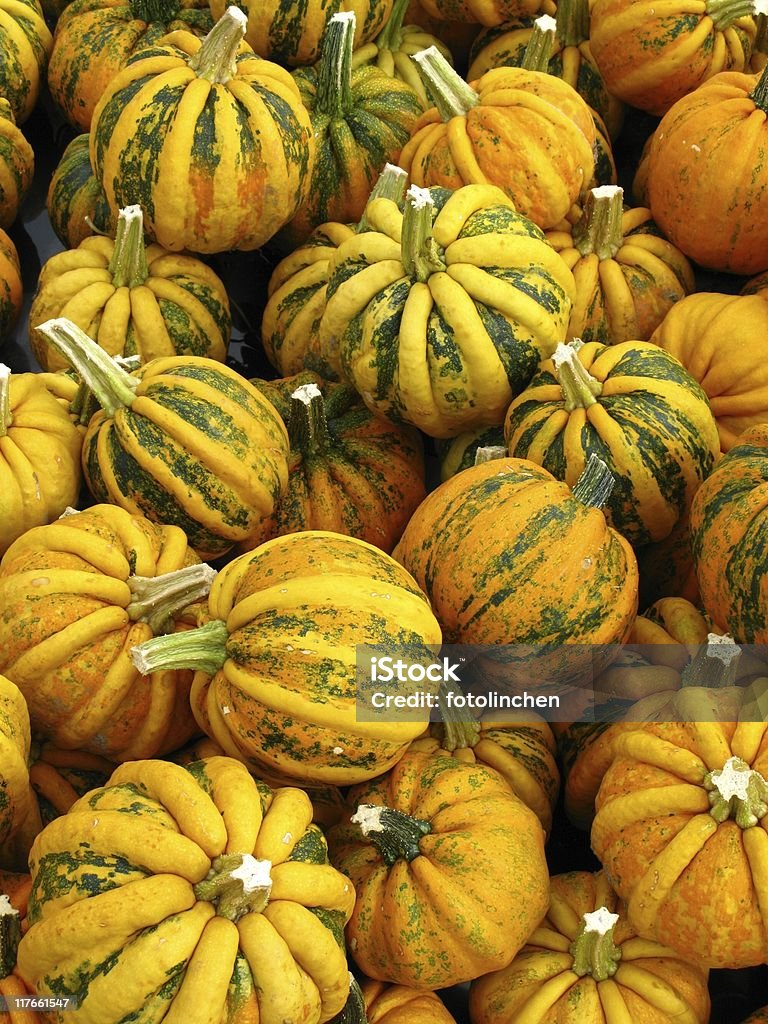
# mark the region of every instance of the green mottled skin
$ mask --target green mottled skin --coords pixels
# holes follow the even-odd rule
[[[147,876],[147,872],[120,855],[109,856],[93,853],[84,843],[76,850],[45,854],[40,860],[32,863],[33,883],[28,904],[28,917],[31,925],[44,918],[47,902],[64,898],[69,903],[108,891],[127,883]]]
[[[38,95],[52,43],[52,39],[43,19],[41,9],[36,0],[18,0],[10,10],[0,4],[0,96],[8,100],[17,123],[21,124],[30,114]],[[18,2],[27,10],[23,13],[18,11]]]
[[[504,432],[502,424],[497,426],[484,427],[461,434],[454,438],[447,440],[436,440],[435,445],[441,468],[441,479],[445,480],[459,472],[474,465],[477,449],[481,447],[498,446],[504,446]]]
[[[82,134],[71,141],[65,150],[53,174],[49,188],[46,204],[51,225],[59,240],[68,248],[75,248],[83,239],[94,233],[85,220],[87,216],[99,230],[108,232],[114,227],[104,192],[93,173],[89,156],[89,135]]]

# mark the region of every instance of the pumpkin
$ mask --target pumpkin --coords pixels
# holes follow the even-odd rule
[[[37,101],[53,42],[52,36],[44,20],[42,9],[37,0],[1,0],[0,5],[0,51],[2,58],[0,65],[0,96],[7,99],[17,124],[21,124],[28,119]]]
[[[768,60],[768,13],[761,11],[755,14],[756,34],[753,42],[751,58],[748,70],[754,73],[758,73],[762,72]]]
[[[766,459],[768,455],[768,425],[763,424],[751,428],[743,434],[738,444],[720,460],[715,470],[696,495],[691,510],[691,537],[695,568],[703,606],[712,620],[726,629],[738,643],[761,644],[768,638],[768,607],[764,582],[764,566],[760,554],[763,532],[768,528],[762,500],[765,484]]]
[[[499,458],[507,455],[503,425],[496,426],[484,427],[461,433],[454,438],[436,441],[435,445],[440,467],[440,480],[444,482],[462,470],[474,465],[478,459],[482,460],[483,456],[478,454],[481,449],[496,449]]]
[[[597,795],[590,842],[614,889],[626,903],[630,922],[642,937],[663,943],[699,966],[738,968],[764,963],[768,954],[768,907],[765,902],[768,856],[768,725],[765,721],[723,722],[654,722],[615,738],[611,760]]]
[[[329,221],[341,222],[358,221],[362,216],[372,187],[385,163],[397,163],[400,152],[424,107],[417,93],[406,83],[370,66],[351,67],[355,19],[352,11],[331,16],[324,36],[320,61],[312,67],[296,69],[293,76],[311,119],[316,153],[306,196],[293,217],[278,235],[277,244],[292,248],[306,241],[314,228]]]
[[[10,237],[0,227],[0,344],[9,336],[15,325],[21,311],[23,299],[23,286],[21,276],[21,266],[16,248]]]
[[[196,604],[209,588],[212,570],[198,563],[181,530],[171,526],[156,526],[113,505],[97,505],[83,512],[72,512],[53,524],[32,528],[12,544],[0,562],[0,671],[15,683],[26,698],[35,734],[66,750],[83,750],[116,761],[173,751],[197,732],[188,704],[190,675],[182,673],[161,673],[142,677],[130,662],[129,647],[169,628],[182,629],[196,622],[203,609]]]
[[[430,15],[439,21],[477,23],[488,26],[498,25],[516,17],[537,12],[541,5],[540,0],[419,0],[421,7]]]
[[[568,329],[569,337],[609,344],[648,339],[672,306],[695,289],[693,270],[681,252],[660,236],[647,208],[623,210],[623,189],[613,184],[589,190],[580,219],[570,229],[547,232],[546,238],[568,264],[576,283],[576,294]]]
[[[681,597],[695,604],[700,604],[690,539],[690,512],[678,521],[666,538],[658,542],[640,546],[635,549],[640,576],[639,606],[646,607],[661,599],[669,597]]]
[[[332,222],[319,225],[304,243],[278,263],[271,274],[261,326],[261,340],[270,363],[284,376],[296,374],[305,367],[316,370],[329,380],[338,376],[320,355],[320,323],[325,307],[326,291],[332,255],[341,243],[370,228],[365,214],[356,226]],[[401,207],[406,183],[406,173],[394,165],[386,164],[371,192],[370,201],[379,197],[390,198]]]
[[[120,210],[114,239],[103,236],[86,237],[77,248],[51,256],[42,267],[30,310],[30,344],[37,361],[46,371],[65,368],[68,362],[48,344],[48,339],[34,328],[50,318],[65,317],[91,336],[112,356],[138,354],[143,362],[173,354],[203,356],[224,362],[231,333],[230,307],[224,284],[211,268],[195,257],[169,252],[156,245],[144,246],[142,208],[134,206]]]
[[[471,185],[455,190],[410,188],[403,215],[391,200],[377,199],[369,204],[367,216],[371,230],[344,242],[334,254],[320,331],[320,351],[357,388],[371,412],[395,422],[414,424],[432,437],[447,438],[477,427],[500,423],[511,398],[528,383],[540,359],[550,354],[564,337],[573,291],[573,278],[564,263],[545,241],[542,232],[516,212],[504,192],[490,185]]]
[[[28,710],[22,691],[9,679],[0,674],[0,786],[0,868],[16,871],[23,869],[32,842],[42,826],[37,803],[30,784],[27,765],[31,743],[31,730]],[[0,977],[10,973],[5,941],[0,941]],[[4,931],[2,915],[0,917],[0,937]]]
[[[213,22],[207,2],[202,0],[79,0],[72,0],[57,20],[53,48],[50,56],[47,79],[52,99],[67,121],[77,130],[88,133],[96,104],[117,73],[122,70],[133,53],[152,45],[170,32],[181,29],[203,37],[212,28]]]
[[[593,4],[590,37],[592,54],[610,93],[627,103],[657,116],[665,114],[676,101],[691,93],[712,76],[725,71],[743,71],[748,61],[756,31],[753,15],[755,7],[751,0],[694,0],[690,3],[675,2],[668,6],[660,6],[653,0],[596,0]]]
[[[314,64],[318,60],[321,41],[330,17],[341,12],[355,13],[354,45],[356,50],[376,36],[386,22],[392,8],[392,0],[308,0],[301,2],[294,0],[240,0],[239,6],[248,16],[246,41],[259,56],[290,66]],[[212,0],[211,10],[215,18],[221,17],[228,5],[228,0]]]
[[[102,349],[69,320],[50,320],[37,328],[77,370],[102,407],[91,419],[83,443],[83,469],[88,486],[97,501],[110,502],[161,523],[180,526],[201,558],[217,557],[253,532],[259,522],[270,515],[287,485],[288,436],[279,414],[251,383],[228,367],[205,357],[187,356],[153,358],[133,375],[120,368]]]
[[[161,637],[134,650],[134,661],[145,671],[162,664],[197,668],[191,698],[192,710],[202,730],[218,742],[225,752],[252,767],[309,785],[351,785],[387,771],[404,753],[409,742],[423,732],[429,716],[423,709],[406,721],[390,721],[380,715],[358,720],[357,645],[397,645],[433,661],[427,646],[441,643],[441,632],[427,600],[411,576],[388,555],[363,541],[333,533],[311,530],[274,539],[230,561],[216,576],[209,598],[209,623],[183,637]]]
[[[405,21],[420,26],[434,36],[450,50],[455,66],[465,68],[468,64],[470,47],[482,26],[477,20],[469,23],[459,20],[446,20],[446,17],[452,19],[452,12],[447,9],[436,16],[417,0],[410,0]],[[554,9],[553,0],[544,0],[543,8],[552,13]],[[524,6],[536,5],[534,0],[517,0]],[[433,0],[431,10],[435,11],[435,2],[446,7],[445,0]],[[465,0],[460,0],[462,6],[466,10]],[[517,17],[516,13],[510,13],[508,17]]]
[[[627,920],[625,910],[603,873],[572,872],[551,878],[550,908],[543,922],[533,932],[523,950],[507,966],[473,982],[470,992],[470,1018],[473,1024],[551,1024],[610,1024],[624,1020],[666,1024],[684,1020],[693,1024],[708,1024],[710,1012],[707,973],[657,942],[643,941]]]
[[[272,63],[258,59],[242,41],[246,18],[236,7],[230,7],[203,42],[191,32],[180,30],[136,54],[112,80],[94,110],[90,140],[91,162],[114,216],[124,206],[138,204],[143,208],[147,234],[167,250],[213,253],[234,249],[252,250],[266,243],[293,215],[306,194],[314,148],[309,117],[290,73]]]
[[[105,1015],[105,998],[111,1020],[151,1010],[167,1020],[218,1020],[235,1013],[262,1022],[291,1020],[319,1024],[329,1020],[343,1007],[350,987],[341,933],[355,900],[350,882],[328,864],[325,840],[311,820],[310,798],[293,787],[274,792],[252,779],[242,764],[225,757],[211,757],[184,768],[169,762],[140,760],[118,767],[104,787],[90,792],[40,834],[29,857],[32,882],[28,913],[30,925],[18,948],[18,974],[40,997],[66,993],[77,1000],[83,1021]],[[111,968],[106,974],[100,966],[108,958]]]
[[[605,462],[614,477],[614,486],[603,508],[610,524],[636,546],[662,540],[687,513],[697,489],[711,472],[720,449],[717,430],[704,390],[674,358],[648,342],[628,341],[608,347],[595,342],[580,346],[559,345],[551,359],[543,362],[529,386],[513,401],[507,413],[505,435],[510,455],[537,463],[573,488],[593,453]]]
[[[470,980],[509,962],[547,910],[547,875],[541,823],[497,774],[478,765],[420,752],[408,752],[389,773],[349,791],[348,802],[357,809],[348,824],[338,825],[328,834],[332,863],[351,878],[358,898],[347,928],[347,945],[358,967],[371,978],[429,991]],[[489,900],[488,885],[493,885],[493,898]]]
[[[768,1006],[767,1006],[757,1010],[746,1019],[742,1024],[765,1024],[768,1020]]]
[[[768,198],[768,169],[762,159],[768,140],[768,130],[764,127],[768,110],[768,70],[763,71],[763,77],[735,72],[716,76],[671,107],[656,130],[649,151],[647,177],[648,204],[654,219],[668,239],[701,267],[739,274],[753,274],[768,269]]]
[[[75,137],[66,147],[52,175],[47,193],[46,206],[53,231],[67,249],[75,249],[87,237],[93,234],[114,232],[115,225],[102,188],[95,176],[90,163],[88,134],[82,134]]]
[[[356,392],[346,385],[324,382],[318,375],[308,371],[278,381],[251,381],[277,410],[286,426],[291,448],[288,467],[288,487],[270,518],[239,546],[246,551],[275,536],[310,530],[324,530],[360,538],[390,553],[414,511],[425,496],[423,449],[420,435],[412,429],[399,427],[371,415]]]
[[[0,95],[0,228],[7,229],[16,218],[20,205],[31,185],[34,169],[34,153],[26,138],[16,125],[10,103]]]
[[[98,755],[80,750],[76,751],[60,749],[47,744],[33,744],[29,774],[31,784],[37,798],[43,825],[47,824],[56,817],[67,812],[77,799],[92,789],[104,784],[114,769],[114,763]]]
[[[700,292],[680,300],[668,313],[649,340],[675,356],[700,384],[707,395],[718,428],[721,450],[727,453],[746,429],[768,420],[768,295],[737,295]]]
[[[430,991],[423,991],[402,985],[389,985],[383,982],[364,978],[361,988],[362,1001],[367,1018],[367,1024],[455,1024],[455,1020],[438,996]]]
[[[7,367],[0,363],[0,555],[29,528],[54,521],[68,506],[76,504],[81,484],[80,458],[82,441],[81,435],[63,407],[33,373],[11,374]]]

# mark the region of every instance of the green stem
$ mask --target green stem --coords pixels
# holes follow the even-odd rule
[[[188,65],[198,77],[214,83],[226,83],[236,75],[237,65],[237,54],[245,34],[247,23],[247,16],[238,7],[229,6],[221,17],[204,39],[200,48],[188,61]]]
[[[87,426],[94,414],[100,407],[93,393],[81,380],[69,409],[70,413],[74,418],[77,424]],[[142,363],[138,354],[133,356],[125,357],[117,356],[113,358],[116,365],[130,373],[138,369]]]
[[[445,123],[456,116],[464,116],[479,102],[479,94],[463,80],[434,45],[416,53],[413,57],[417,64],[420,75],[428,91],[435,101],[435,105],[442,119]]]
[[[584,506],[601,509],[608,500],[611,494],[615,483],[615,479],[611,471],[605,463],[593,453],[590,457],[585,468],[572,489],[572,496]]]
[[[375,41],[379,50],[389,50],[396,51],[400,49],[403,39],[402,31],[404,18],[411,0],[395,0],[390,16],[384,27]]]
[[[404,859],[409,862],[420,856],[419,841],[432,830],[429,823],[388,807],[366,804],[361,804],[350,820],[359,825],[363,835],[375,845],[387,866],[392,866],[397,860]]]
[[[572,969],[579,977],[590,976],[597,982],[605,981],[616,973],[621,959],[621,949],[614,943],[614,930],[619,916],[608,911],[605,906],[594,912],[585,914],[583,923],[577,936],[571,944],[569,950],[574,959]]]
[[[352,973],[349,973],[350,988],[347,1000],[343,1009],[327,1023],[329,1024],[368,1024],[368,1020],[364,997],[359,984]]]
[[[166,633],[174,629],[174,618],[192,604],[207,596],[217,572],[205,563],[198,563],[155,577],[131,576],[127,581],[133,597],[126,610],[131,620],[148,623],[155,634]]]
[[[506,446],[496,445],[489,446],[481,446],[476,449],[474,463],[475,466],[483,464],[487,462],[507,457],[508,453]]]
[[[166,25],[177,18],[182,8],[179,0],[129,0],[129,6],[134,19],[148,23],[159,22]]]
[[[722,769],[709,772],[704,781],[704,787],[709,791],[710,813],[717,822],[721,823],[732,817],[741,829],[753,828],[768,812],[768,783],[760,773],[753,769],[740,757],[731,756]]]
[[[117,222],[114,248],[108,269],[112,277],[112,282],[116,288],[125,287],[133,288],[142,285],[149,277],[144,239],[142,207],[135,205],[120,209]]]
[[[326,449],[331,441],[328,429],[324,397],[315,383],[308,383],[297,388],[291,395],[291,408],[287,426],[291,448],[304,453]]]
[[[754,103],[757,108],[768,114],[768,64],[766,64],[756,85],[750,94],[750,98]]]
[[[532,32],[523,55],[520,66],[525,69],[544,73],[548,73],[549,62],[554,44],[557,25],[555,19],[548,15],[543,15],[535,20]]]
[[[408,275],[424,283],[432,274],[446,269],[443,250],[437,245],[432,234],[432,228],[434,209],[434,201],[428,190],[412,185],[407,191],[403,220],[401,242],[401,260]]]
[[[221,668],[227,658],[226,645],[229,635],[224,620],[213,620],[200,627],[156,637],[132,648],[131,657],[134,664],[142,675],[170,669],[188,669],[212,675]]]
[[[435,731],[441,734],[441,747],[451,753],[457,749],[465,747],[474,747],[481,735],[481,730],[477,721],[466,717],[467,713],[462,714],[460,710],[452,704],[447,695],[449,691],[454,694],[462,694],[460,688],[452,681],[445,680],[440,684],[439,698],[442,717],[442,721],[435,726]]]
[[[754,0],[706,0],[705,7],[705,12],[712,20],[716,30],[723,31],[740,18],[753,15],[755,11],[755,5]]]
[[[248,913],[261,913],[267,906],[272,886],[270,871],[272,864],[267,860],[259,861],[249,854],[228,854],[216,857],[206,878],[194,886],[194,893],[198,900],[215,903],[217,915],[235,922]]]
[[[588,372],[579,358],[577,349],[568,344],[559,343],[552,358],[555,374],[564,396],[564,408],[568,413],[578,408],[587,408],[597,403],[597,398],[602,394],[602,384]]]
[[[729,635],[720,635],[709,633],[706,644],[701,645],[691,660],[684,668],[681,675],[681,687],[704,687],[710,689],[716,689],[736,685],[738,664],[742,650]]]
[[[562,47],[576,47],[589,39],[590,31],[590,17],[589,0],[558,0],[556,15],[556,35]]]
[[[403,210],[405,191],[407,186],[408,176],[406,171],[395,165],[387,163],[373,187],[368,199],[363,215],[356,228],[356,234],[371,230],[366,214],[369,203],[378,198],[387,198],[396,203],[399,209]]]
[[[10,976],[16,964],[18,946],[21,939],[21,922],[19,912],[11,906],[8,895],[0,894],[0,980]]]
[[[613,258],[623,244],[622,224],[623,212],[623,188],[615,185],[605,185],[590,190],[586,197],[582,215],[572,230],[574,245],[583,257],[595,253],[600,260]]]
[[[356,22],[354,11],[335,13],[329,20],[322,40],[321,53],[317,73],[317,86],[315,104],[315,112],[324,114],[331,119],[342,119],[352,106],[353,101],[351,89],[352,59]]]
[[[65,318],[53,318],[36,327],[77,372],[83,382],[90,390],[108,417],[112,417],[119,408],[128,407],[133,403],[138,380],[117,365],[109,354],[72,322]]]
[[[8,366],[4,364],[0,364],[0,437],[5,436],[13,421],[10,403],[10,384],[12,372]]]

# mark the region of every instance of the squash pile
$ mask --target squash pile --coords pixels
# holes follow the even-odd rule
[[[143,0],[0,0],[0,1024],[738,1024],[765,1019],[768,996],[768,654],[768,3],[761,0]]]

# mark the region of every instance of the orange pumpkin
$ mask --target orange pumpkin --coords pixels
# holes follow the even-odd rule
[[[23,288],[21,276],[21,267],[17,251],[13,242],[6,232],[0,229],[0,345],[10,334],[18,319],[21,310],[23,299]]]

